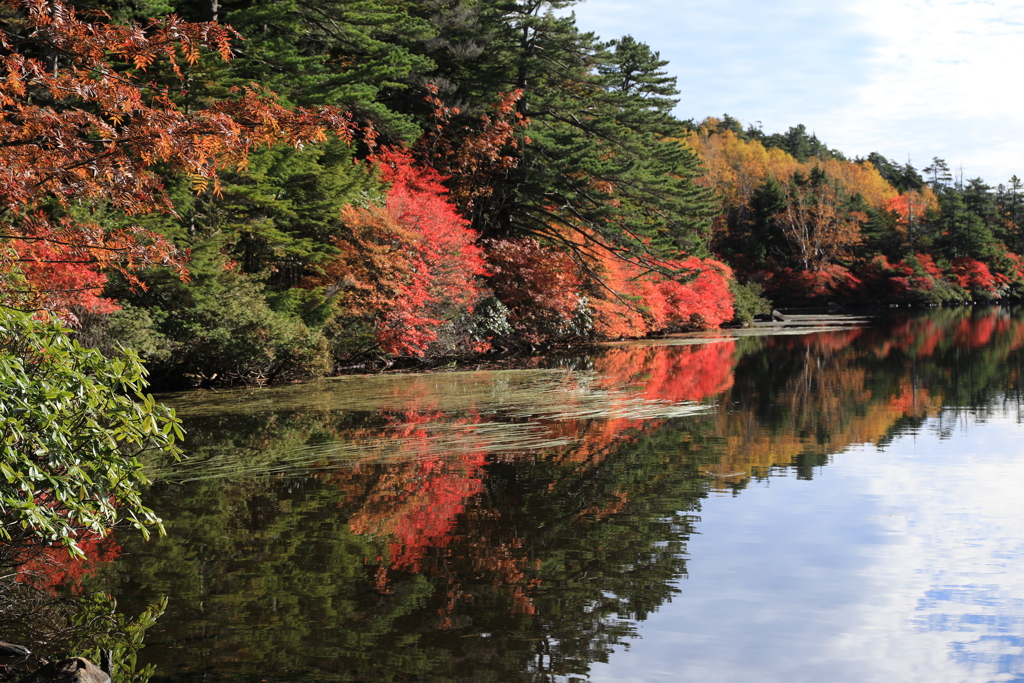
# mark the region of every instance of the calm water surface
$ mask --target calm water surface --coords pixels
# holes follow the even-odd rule
[[[153,681],[1024,681],[1024,444],[1020,417],[1024,313],[1006,308],[962,309],[801,334],[707,338],[698,343],[624,345],[526,370],[351,378],[268,390],[173,397],[190,433],[188,463],[150,463],[156,480],[147,498],[168,524],[168,537],[147,543],[123,533],[83,585],[110,589],[129,614],[166,595],[169,609],[149,632],[139,658],[157,666]]]

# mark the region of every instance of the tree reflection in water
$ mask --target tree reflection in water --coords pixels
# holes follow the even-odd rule
[[[0,566],[4,569],[0,582],[0,631],[6,640],[29,649],[30,655],[0,663],[0,681],[19,680],[45,663],[73,656],[84,657],[97,664],[102,662],[118,683],[147,683],[156,669],[153,665],[143,666],[138,662],[138,652],[142,648],[146,630],[154,624],[166,608],[167,598],[157,599],[134,618],[118,609],[117,601],[108,593],[84,591],[83,582],[101,566],[111,562],[120,555],[120,547],[110,535],[105,538],[93,535],[79,539],[79,545],[90,559],[80,560],[71,557],[66,548],[59,545],[40,547],[20,539],[0,544]]]
[[[798,336],[749,337],[697,345],[616,347],[571,362],[571,371],[540,375],[491,375],[484,373],[366,380],[362,402],[309,386],[306,407],[294,389],[281,391],[278,411],[264,393],[223,408],[231,397],[215,397],[218,409],[184,411],[190,433],[192,463],[178,470],[163,469],[148,498],[168,523],[168,537],[147,545],[122,537],[126,555],[83,582],[111,587],[130,611],[161,595],[174,596],[144,658],[159,665],[155,680],[183,680],[203,674],[207,680],[400,680],[545,681],[582,675],[636,635],[637,623],[670,600],[686,571],[686,544],[699,519],[701,500],[713,490],[740,492],[746,482],[788,470],[805,479],[853,443],[883,443],[944,409],[980,411],[1007,396],[1018,397],[1024,322],[1004,309],[950,310],[863,328]],[[538,413],[510,403],[520,377],[532,377]]]

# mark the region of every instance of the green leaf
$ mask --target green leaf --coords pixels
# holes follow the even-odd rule
[[[147,482],[138,459],[122,450],[121,443],[163,451],[177,459],[181,451],[173,444],[181,429],[169,410],[147,397],[134,401],[124,394],[126,389],[139,396],[145,387],[144,368],[136,355],[113,361],[72,341],[61,326],[32,319],[29,315],[0,307],[0,394],[3,398],[1,413],[18,410],[20,420],[0,419],[0,433],[4,433],[0,471],[0,507],[13,523],[31,532],[40,543],[62,543],[73,556],[83,555],[76,541],[79,531],[88,530],[101,534],[126,518],[148,534],[147,526],[163,531],[158,518],[141,504],[140,487]]]

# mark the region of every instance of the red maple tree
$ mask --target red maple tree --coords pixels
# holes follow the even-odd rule
[[[285,110],[273,95],[249,87],[200,111],[187,111],[173,103],[170,89],[149,79],[146,69],[162,61],[180,78],[182,63],[195,63],[204,51],[214,51],[229,60],[234,31],[217,23],[189,23],[172,16],[142,26],[83,21],[63,2],[43,0],[1,0],[7,19],[0,33],[0,301],[26,308],[66,311],[73,305],[95,306],[104,267],[119,270],[135,283],[132,273],[150,265],[167,265],[185,277],[186,255],[157,234],[137,226],[111,228],[97,220],[73,217],[80,207],[108,206],[130,217],[174,210],[154,166],[187,176],[197,190],[217,187],[217,171],[227,165],[243,169],[253,148],[281,142],[297,146],[325,139],[329,131],[350,140],[357,129],[347,114],[334,108]]]
[[[951,265],[952,274],[956,283],[968,291],[979,293],[993,293],[996,289],[997,282],[986,264],[971,258],[963,257],[954,260]]]
[[[476,234],[448,200],[448,191],[441,183],[442,177],[433,169],[416,164],[408,150],[386,149],[371,158],[385,182],[390,184],[384,206],[346,207],[341,214],[348,231],[332,239],[340,254],[322,267],[321,272],[302,281],[303,287],[324,287],[328,297],[339,297],[345,316],[372,320],[378,345],[389,354],[421,354],[437,336],[437,327],[452,317],[452,309],[469,309],[480,294],[477,276],[487,273],[481,250],[476,244]]]

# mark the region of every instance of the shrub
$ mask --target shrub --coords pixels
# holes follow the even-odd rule
[[[146,372],[135,352],[123,348],[121,357],[107,359],[97,350],[83,348],[62,326],[32,319],[29,315],[0,307],[0,538],[43,544],[60,543],[74,555],[84,555],[78,539],[105,535],[119,520],[126,519],[148,536],[148,528],[162,529],[159,518],[141,502],[140,487],[148,482],[138,457],[147,450],[156,449],[177,457],[180,453],[174,442],[183,436],[174,412],[155,403],[152,397],[144,394]]]
[[[339,255],[321,266],[321,272],[302,281],[303,288],[320,288],[327,300],[333,300],[338,317],[332,327],[336,350],[344,355],[367,352],[372,344],[388,355],[423,355],[437,338],[439,328],[464,315],[481,296],[478,277],[486,273],[480,248],[475,245],[476,235],[448,200],[439,175],[430,168],[415,166],[409,153],[392,149],[374,158],[384,181],[390,183],[384,206],[346,207],[341,211],[346,233],[332,238]]]
[[[975,295],[986,297],[990,297],[996,292],[997,282],[986,264],[973,259],[964,257],[955,259],[951,265],[952,275],[957,285]]]
[[[252,382],[317,377],[332,371],[332,362],[327,340],[320,329],[306,325],[297,314],[272,310],[264,293],[264,286],[260,281],[235,271],[202,274],[189,284],[166,282],[162,288],[161,306],[149,308],[143,313],[133,313],[133,321],[116,314],[109,323],[115,327],[131,323],[133,338],[153,342],[144,355],[150,363],[155,383],[169,388],[183,384]],[[140,328],[147,319],[151,326],[148,330]]]
[[[770,314],[772,308],[771,302],[763,297],[764,289],[761,285],[755,282],[750,282],[742,284],[735,280],[729,282],[733,301],[734,313],[733,322],[740,323],[751,323],[757,315]]]
[[[487,257],[493,272],[489,283],[497,298],[508,311],[508,325],[522,341],[535,343],[551,338],[589,333],[589,329],[581,330],[573,327],[580,310],[583,280],[576,264],[568,254],[551,247],[543,246],[533,237],[512,239],[492,240],[485,243]]]

